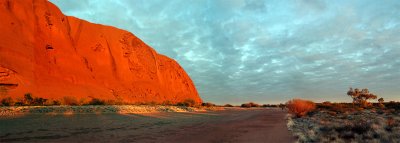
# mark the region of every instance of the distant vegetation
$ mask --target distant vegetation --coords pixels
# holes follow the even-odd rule
[[[229,104],[225,104],[224,107],[235,107],[233,105]]]
[[[79,101],[76,97],[70,96],[65,96],[59,100],[53,99],[48,99],[40,97],[35,97],[30,93],[26,93],[23,98],[19,98],[15,99],[8,97],[0,98],[0,106],[43,106],[64,105],[78,106],[93,105],[158,105],[156,102],[146,102],[130,103],[126,103],[119,99],[115,100],[106,100],[90,97],[88,101],[88,99],[79,99]],[[182,106],[191,107],[200,106],[196,104],[196,102],[192,99],[187,99],[182,102],[177,102],[179,103],[174,104],[170,101],[166,101],[159,105],[161,105]],[[203,106],[211,107],[212,106],[216,106],[215,104],[207,102],[208,103],[203,103]]]
[[[354,88],[350,88],[347,92],[347,95],[351,97],[353,102],[349,103],[332,103],[328,101],[321,103],[316,104],[311,101],[296,99],[291,100],[286,103],[286,107],[288,108],[289,112],[297,116],[297,117],[301,117],[314,110],[317,108],[319,109],[323,109],[331,111],[330,114],[343,113],[348,111],[352,112],[353,111],[360,111],[364,109],[371,109],[376,107],[383,108],[387,107],[397,109],[399,105],[394,102],[386,103],[384,103],[384,99],[379,97],[378,102],[374,104],[369,102],[369,100],[376,99],[378,98],[375,94],[369,92],[367,88],[360,90],[358,88],[352,89]]]
[[[208,107],[212,107],[217,106],[215,104],[208,102],[204,103],[202,103],[202,106]]]
[[[11,97],[7,97],[1,100],[1,105],[4,106],[36,106],[53,105],[60,105],[60,103],[58,101],[50,100],[43,98],[37,97],[33,97],[30,93],[26,93],[23,99],[17,99],[15,102]]]
[[[12,98],[10,97],[5,97],[7,98],[3,98],[0,103],[1,103],[2,106],[10,106],[14,105],[14,102]]]
[[[194,100],[192,99],[186,99],[185,101],[177,103],[177,106],[180,106],[193,107],[196,105]]]
[[[252,102],[247,103],[241,104],[241,107],[247,108],[254,107],[260,107],[260,105]]]
[[[279,105],[273,104],[263,104],[262,107],[279,107]]]
[[[79,105],[79,104],[78,100],[74,97],[68,96],[64,96],[62,102],[63,100],[62,104],[65,105]]]

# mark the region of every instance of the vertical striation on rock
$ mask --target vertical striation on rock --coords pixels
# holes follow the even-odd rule
[[[75,97],[80,100],[88,100],[92,97],[107,100],[122,100],[127,103],[150,102],[161,103],[166,102],[175,103],[190,99],[198,103],[202,102],[192,81],[185,71],[176,61],[158,53],[131,33],[114,27],[91,23],[71,16],[66,16],[53,4],[45,0],[26,0],[22,1],[2,0],[0,4],[0,39],[0,97],[10,96],[14,98],[20,98],[26,93],[31,93],[36,96],[51,99],[60,99],[67,96]]]

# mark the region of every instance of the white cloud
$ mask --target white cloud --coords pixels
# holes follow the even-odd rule
[[[343,99],[344,93],[349,86],[360,87],[367,87],[389,100],[400,100],[395,94],[400,80],[400,47],[400,2],[395,0],[382,2],[378,1],[321,1],[299,0],[295,2],[277,0],[273,1],[253,0],[159,0],[89,0],[72,1],[50,0],[62,9],[64,13],[94,22],[115,26],[132,32],[159,52],[177,60],[192,78],[204,100],[218,103],[255,101],[276,102],[283,102],[289,98],[300,97],[321,100],[334,100]]]

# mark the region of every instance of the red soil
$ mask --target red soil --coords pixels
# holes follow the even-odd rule
[[[191,79],[176,61],[158,53],[130,32],[112,27],[88,22],[71,16],[66,16],[53,4],[45,0],[26,0],[22,1],[2,0],[0,4],[0,96],[9,95],[15,98],[20,98],[26,93],[31,93],[36,97],[41,97],[51,99],[60,99],[66,96],[71,96],[81,100],[86,100],[92,98],[119,100],[132,103],[137,102],[152,102],[161,103],[168,100],[174,103],[183,101],[187,99],[193,99],[197,104],[202,102]]]

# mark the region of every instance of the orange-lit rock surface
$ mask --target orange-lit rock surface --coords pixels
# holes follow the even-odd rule
[[[44,0],[0,0],[0,96],[5,97],[21,98],[26,93],[30,93],[34,96],[50,99],[60,99],[67,96],[75,97],[79,100],[87,100],[94,98],[109,100],[122,100],[129,103],[142,102],[152,102],[161,103],[167,101],[174,103],[183,101],[187,99],[192,99],[198,103],[202,103],[193,83],[182,67],[174,60],[160,54],[129,32],[105,25],[95,24],[70,16],[66,16],[53,4]]]

